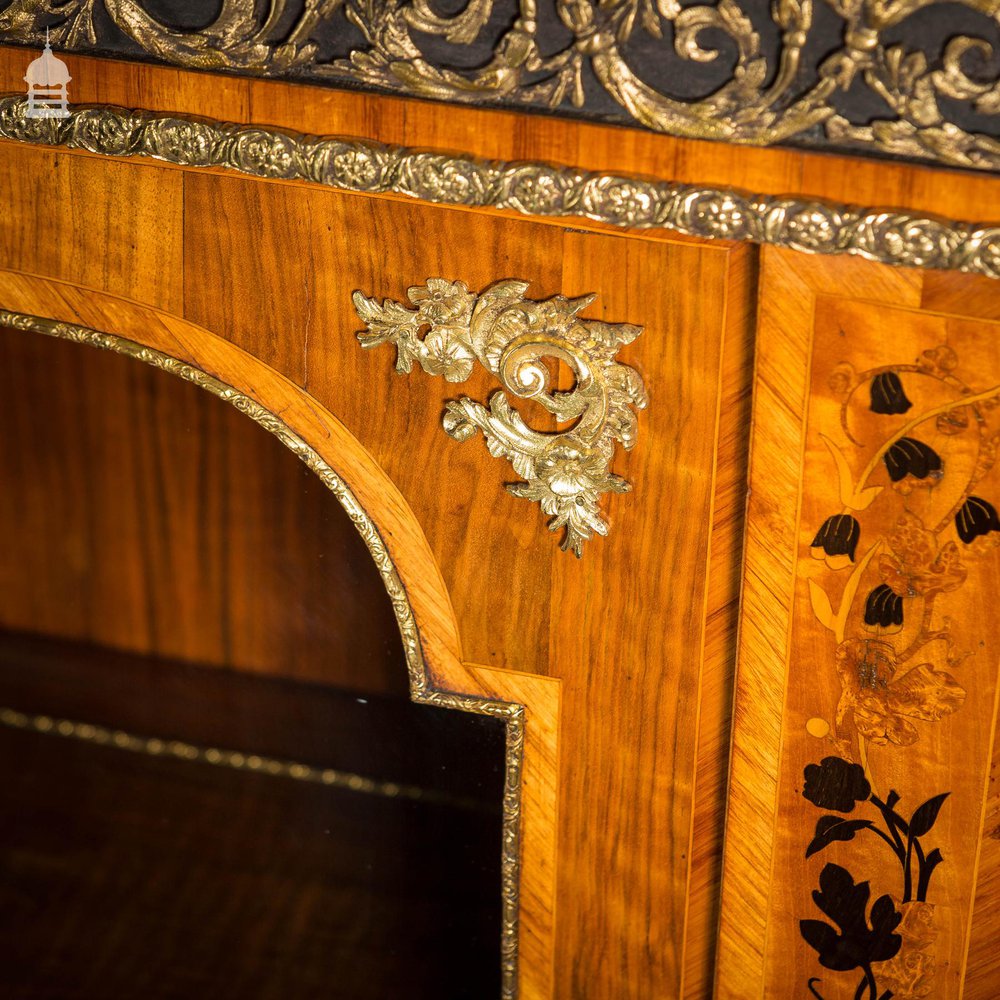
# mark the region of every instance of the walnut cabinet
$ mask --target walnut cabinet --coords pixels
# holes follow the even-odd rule
[[[423,996],[523,998],[936,998],[988,1000],[1000,993],[995,901],[1000,891],[1000,817],[994,778],[1000,569],[1000,286],[996,282],[996,178],[907,164],[724,145],[534,116],[70,55],[71,117],[32,123],[12,97],[0,117],[0,314],[2,359],[0,620],[5,698],[30,688],[34,714],[7,708],[6,728],[62,719],[146,742],[174,723],[163,674],[195,661],[241,678],[279,677],[322,686],[290,696],[268,760],[292,768],[283,739],[335,688],[397,707],[402,696],[454,729],[426,766],[458,774],[439,794],[489,797],[496,822],[463,832],[456,872],[475,854],[489,869],[488,943],[438,903],[391,927],[406,963],[437,962]],[[259,916],[249,977],[219,996],[291,996],[269,983],[268,942],[290,963],[301,943],[319,972],[295,996],[342,996],[350,947],[331,948],[275,883],[267,883],[282,917]],[[123,721],[97,720],[79,677],[108,686],[115,657],[136,661]],[[399,868],[417,889],[450,877],[435,865],[433,814]],[[239,740],[231,694],[210,679],[201,698],[221,722],[190,745]],[[172,427],[190,431],[192,486],[174,485]],[[386,751],[400,775],[424,738],[416,720]],[[21,91],[26,50],[0,47],[4,93]],[[43,428],[59,425],[62,451],[43,458]],[[181,996],[185,986],[160,978],[151,996]],[[302,857],[322,866],[323,851],[310,842]]]

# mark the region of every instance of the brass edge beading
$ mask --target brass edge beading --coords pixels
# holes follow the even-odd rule
[[[324,767],[232,749],[194,744],[176,739],[139,735],[89,722],[26,712],[0,705],[0,725],[15,730],[59,737],[147,756],[206,764],[211,766],[324,786],[357,793],[392,799],[398,798],[443,804],[462,809],[481,809],[481,804],[473,799],[419,786],[373,778],[335,768]]]
[[[771,4],[726,0],[683,4],[675,0],[566,0],[541,5],[535,0],[502,5],[495,0],[472,0],[446,10],[425,0],[335,0],[301,5],[298,12],[249,0],[223,0],[211,26],[187,31],[162,21],[140,0],[18,0],[0,15],[0,30],[9,41],[40,45],[51,29],[54,42],[72,51],[139,51],[169,65],[280,78],[360,84],[447,101],[556,109],[567,105],[602,112],[605,100],[615,102],[619,120],[682,136],[766,146],[821,132],[827,144],[990,170],[1000,167],[1000,145],[995,134],[974,130],[1000,113],[1000,84],[990,63],[995,45],[985,26],[996,17],[996,4],[985,0],[826,0],[774,0]],[[945,6],[937,25],[947,24],[957,6],[955,33],[906,23],[912,16]],[[852,120],[843,96],[852,91],[871,107],[861,125]],[[983,27],[979,34],[964,34],[963,8],[976,12]],[[350,42],[334,46],[340,57],[325,54],[331,39]]]
[[[519,881],[520,865],[520,822],[523,754],[525,738],[525,716],[523,706],[519,705],[440,692],[425,690],[412,697],[418,703],[459,709],[506,719],[506,769],[503,798],[503,816],[501,861],[502,905],[501,957],[502,969],[502,1000],[515,1000],[517,993]]]
[[[411,286],[406,293],[413,309],[388,298],[380,302],[355,290],[352,301],[367,329],[356,334],[364,349],[390,343],[396,346],[396,371],[408,375],[415,361],[428,373],[458,384],[471,376],[476,359],[514,396],[533,400],[562,422],[573,421],[569,430],[541,433],[531,429],[501,390],[490,394],[489,408],[464,396],[447,403],[442,426],[452,438],[462,442],[481,430],[491,455],[508,459],[523,481],[505,486],[512,495],[536,501],[550,515],[549,530],[567,529],[561,547],[581,557],[584,540],[609,533],[599,505],[602,493],[630,491],[630,483],[609,471],[616,442],[631,450],[638,432],[636,410],[647,406],[647,394],[640,373],[616,359],[619,348],[634,341],[643,328],[580,318],[578,314],[596,299],[593,294],[571,300],[559,295],[540,302],[524,298],[529,282],[512,279],[499,280],[477,296],[464,283],[431,277],[423,286]],[[563,361],[573,373],[574,385],[569,391],[554,391],[545,357]]]
[[[411,699],[415,702],[492,716],[506,721],[505,774],[501,868],[502,921],[501,932],[502,975],[501,1000],[514,1000],[517,994],[520,808],[524,729],[524,711],[522,705],[432,690],[428,684],[419,634],[408,597],[379,531],[348,486],[312,447],[257,401],[203,371],[174,357],[124,338],[71,323],[0,309],[0,326],[80,343],[124,355],[197,385],[232,405],[270,433],[310,468],[338,500],[361,535],[375,563],[391,601],[403,641],[409,676]]]
[[[348,192],[403,194],[429,203],[502,209],[539,217],[581,217],[622,228],[670,230],[697,237],[763,243],[812,253],[856,255],[882,263],[1000,276],[1000,226],[960,222],[904,211],[859,207],[794,197],[754,195],[733,190],[642,179],[533,162],[482,161],[471,157],[421,151],[364,140],[300,135],[279,129],[225,123],[180,115],[165,115],[110,106],[75,107],[65,119],[27,119],[25,97],[0,96],[0,138],[79,149],[119,157],[147,156],[188,167],[222,167],[260,178],[309,181]]]

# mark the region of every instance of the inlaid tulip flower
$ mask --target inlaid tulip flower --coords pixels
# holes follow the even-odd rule
[[[968,545],[978,537],[983,536],[992,531],[1000,531],[1000,519],[994,506],[982,498],[970,495],[955,516],[955,523],[958,534],[962,542]]]
[[[940,478],[942,471],[942,462],[940,456],[926,444],[914,438],[902,437],[893,443],[887,450],[884,457],[886,468],[893,483],[901,482],[908,474],[919,480],[930,478]]]
[[[886,584],[880,584],[870,592],[866,600],[864,619],[866,625],[886,628],[902,626],[904,618],[902,597],[894,592],[891,587]]]
[[[895,372],[883,372],[873,379],[870,386],[870,408],[872,412],[880,414],[905,414],[913,405],[906,395],[899,377]]]
[[[847,514],[837,514],[826,519],[811,543],[811,552],[814,558],[824,559],[832,569],[839,569],[853,562],[860,535],[860,525],[856,518]]]

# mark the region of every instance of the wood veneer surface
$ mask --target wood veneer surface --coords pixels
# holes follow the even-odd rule
[[[1000,572],[996,518],[963,535],[958,519],[972,495],[980,505],[997,499],[995,410],[1000,384],[995,321],[997,286],[988,280],[901,271],[844,260],[819,260],[767,249],[763,264],[751,479],[717,990],[720,1000],[791,995],[812,986],[827,1000],[858,997],[867,967],[877,996],[996,997],[1000,982],[996,949],[998,865],[995,792],[998,636],[994,608]],[[867,941],[846,916],[862,894],[883,935],[890,906],[896,937]],[[857,520],[856,546],[841,554],[821,541],[827,517],[841,514]],[[815,922],[839,918],[850,960],[833,956]],[[928,468],[894,464],[909,447],[928,456]],[[894,845],[893,824],[917,843]],[[892,615],[880,615],[877,601],[890,601]]]
[[[366,548],[338,502],[294,455],[235,409],[193,385],[123,357],[77,345],[0,329],[0,391],[5,401],[0,434],[0,620],[5,627],[101,643],[136,652],[406,695],[407,673],[393,610]]]
[[[712,506],[733,489],[720,517],[738,522],[742,454],[716,455],[721,401],[745,395],[749,366],[722,362],[746,349],[744,318],[752,250],[567,231],[528,222],[346,196],[335,192],[194,173],[184,175],[185,211],[183,221],[165,204],[158,225],[185,230],[184,297],[188,316],[286,373],[339,418],[396,483],[424,531],[450,595],[467,661],[556,678],[563,685],[561,730],[571,749],[559,755],[555,800],[537,804],[559,827],[556,865],[524,874],[545,881],[557,898],[552,979],[543,965],[527,964],[526,972],[554,985],[535,995],[615,997],[623,980],[641,997],[681,991],[686,946],[698,978],[710,964],[716,914],[710,899],[688,909],[688,885],[717,863],[718,847],[691,854],[695,786],[713,837],[720,831],[732,645],[716,639],[704,647],[706,600],[730,623],[736,609],[721,592],[708,598]],[[478,441],[453,443],[438,426],[449,386],[419,373],[405,379],[394,373],[391,349],[362,352],[352,334],[359,325],[348,304],[353,289],[402,299],[406,288],[435,274],[460,279],[477,291],[503,275],[528,278],[534,295],[598,293],[589,316],[642,323],[647,331],[622,354],[649,382],[653,402],[640,419],[640,444],[632,454],[618,454],[615,469],[635,484],[634,493],[610,499],[611,538],[591,542],[582,563],[560,551],[540,512],[501,489],[509,474]],[[15,200],[12,226],[44,229],[58,208],[42,197],[32,210]],[[76,318],[88,293],[66,291],[27,310]],[[52,277],[73,281],[74,251],[46,267]],[[20,176],[38,150],[18,150],[3,168]],[[664,509],[693,520],[684,532],[664,531]],[[719,693],[702,723],[698,709],[703,682]],[[462,388],[482,399],[493,387],[479,375]],[[312,263],[288,262],[288,245],[309,247]],[[149,272],[151,296],[177,278]],[[162,168],[130,164],[154,186]],[[726,449],[739,442],[727,432]]]
[[[130,213],[94,213],[96,222],[46,257],[17,249],[62,230],[53,164],[73,159],[84,190],[99,190],[109,160],[2,144],[0,171],[12,205],[3,230],[3,265],[70,284],[21,299],[32,311],[111,327],[115,312],[105,301],[89,309],[90,289],[162,308],[229,340],[290,378],[339,419],[395,484],[420,527],[447,588],[465,662],[490,668],[494,691],[531,691],[535,677],[560,691],[558,718],[548,694],[538,714],[552,777],[524,786],[558,840],[555,858],[522,873],[523,997],[620,997],[623,982],[633,997],[702,996],[713,965],[735,624],[734,569],[738,564],[746,453],[739,415],[749,392],[755,250],[652,234],[629,236],[597,228],[451,209],[139,162],[117,164],[144,191],[180,184],[181,201],[154,198],[143,228],[180,247],[181,265],[166,269],[138,248],[128,276],[111,268],[92,275],[80,262],[129,243]],[[652,403],[640,416],[637,448],[616,455],[613,469],[633,482],[634,492],[607,500],[612,535],[589,543],[582,563],[560,552],[538,509],[502,490],[512,474],[475,439],[458,445],[442,433],[439,416],[456,389],[421,372],[397,376],[391,347],[361,352],[350,296],[354,290],[397,299],[432,275],[458,279],[477,292],[501,277],[524,277],[531,296],[598,294],[586,315],[647,328],[621,355],[647,379]],[[615,130],[548,131],[549,126],[465,109],[450,122],[422,120],[430,105],[324,92],[323,102],[303,112],[296,128],[471,150],[484,155],[551,159],[611,170],[630,158],[641,173],[699,171],[683,158],[704,144],[639,149]],[[209,77],[116,64],[73,98],[111,101],[291,126],[304,91]],[[799,173],[768,167],[730,182],[790,191]],[[482,400],[495,386],[477,373],[459,391]]]

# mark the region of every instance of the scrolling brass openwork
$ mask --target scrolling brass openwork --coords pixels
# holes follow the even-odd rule
[[[595,300],[595,294],[569,300],[561,295],[542,301],[526,300],[527,281],[504,279],[477,296],[463,283],[433,277],[422,286],[409,287],[407,294],[413,309],[389,298],[380,303],[356,290],[353,305],[368,329],[357,334],[364,349],[391,342],[397,349],[396,371],[408,375],[415,361],[428,373],[459,384],[471,375],[476,360],[499,379],[505,389],[516,396],[534,400],[561,421],[576,421],[570,429],[556,433],[531,430],[500,390],[490,395],[487,407],[464,396],[448,402],[442,423],[447,434],[462,442],[481,430],[492,456],[507,458],[523,481],[505,486],[514,496],[537,501],[550,519],[549,530],[567,529],[561,546],[581,557],[583,544],[594,533],[607,536],[608,525],[600,509],[601,494],[627,492],[631,487],[625,479],[609,471],[616,441],[629,450],[636,440],[637,410],[647,405],[647,395],[639,372],[615,360],[620,347],[632,342],[643,330],[638,326],[581,319],[578,314]],[[576,382],[568,391],[555,390],[546,358],[566,363]]]
[[[207,5],[203,26],[185,30],[157,17],[171,6],[146,0],[17,0],[0,6],[0,34],[6,42],[41,46],[47,30],[62,50],[139,55],[184,67],[373,87],[442,100],[579,111],[673,135],[766,146],[794,140],[994,171],[1000,170],[1000,87],[995,68],[997,5],[993,0],[713,0],[467,0],[464,4],[434,0],[270,0],[219,0]]]

